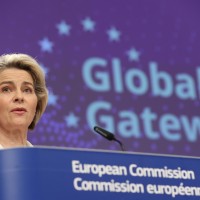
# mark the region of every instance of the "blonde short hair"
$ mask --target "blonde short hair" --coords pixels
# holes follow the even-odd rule
[[[48,92],[45,81],[45,75],[42,69],[37,61],[32,57],[26,54],[5,54],[0,56],[0,72],[6,69],[10,68],[14,68],[24,70],[29,73],[32,77],[33,79],[35,92],[38,100],[36,109],[36,113],[32,122],[29,126],[28,129],[33,130],[35,126],[44,112],[46,108],[48,100]]]

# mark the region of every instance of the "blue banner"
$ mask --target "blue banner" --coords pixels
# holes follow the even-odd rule
[[[4,150],[0,151],[0,189],[1,199],[6,200],[25,200],[46,199],[50,200],[61,199],[73,199],[80,200],[85,199],[108,200],[112,199],[120,200],[125,199],[148,200],[188,199],[199,199],[200,195],[200,188],[199,184],[200,180],[200,159],[196,158],[156,155],[151,155],[128,153],[91,151],[83,150],[63,149],[31,148],[27,149],[20,149]]]

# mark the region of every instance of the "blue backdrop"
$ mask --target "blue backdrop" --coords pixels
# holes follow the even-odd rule
[[[94,133],[93,126],[99,125],[113,132],[124,144],[128,151],[176,154],[200,156],[199,148],[200,122],[199,112],[200,104],[199,100],[200,94],[200,41],[199,12],[200,2],[196,0],[125,0],[112,0],[106,1],[90,0],[86,1],[80,0],[24,1],[2,1],[0,9],[0,22],[1,26],[0,49],[0,54],[17,52],[26,53],[35,57],[42,66],[46,74],[48,87],[50,92],[47,110],[34,131],[29,133],[29,140],[36,145],[43,145],[118,150],[119,146],[115,143],[106,140]]]

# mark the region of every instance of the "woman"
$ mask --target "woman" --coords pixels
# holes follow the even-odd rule
[[[8,54],[0,56],[0,148],[8,148],[24,146],[32,146],[27,140],[27,136],[28,130],[32,130],[35,126],[45,110],[47,103],[48,95],[48,91],[46,87],[45,81],[45,77],[43,72],[37,61],[28,55],[24,54]]]

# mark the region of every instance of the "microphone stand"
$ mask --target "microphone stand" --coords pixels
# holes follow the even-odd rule
[[[122,143],[122,142],[115,138],[112,139],[117,142],[119,145],[120,143],[121,150],[125,152],[125,149]]]
[[[125,149],[121,141],[115,138],[115,136],[113,135],[114,134],[100,127],[96,126],[94,128],[95,133],[96,132],[108,140],[112,141],[113,140],[120,144],[121,150],[124,151],[125,151]]]

